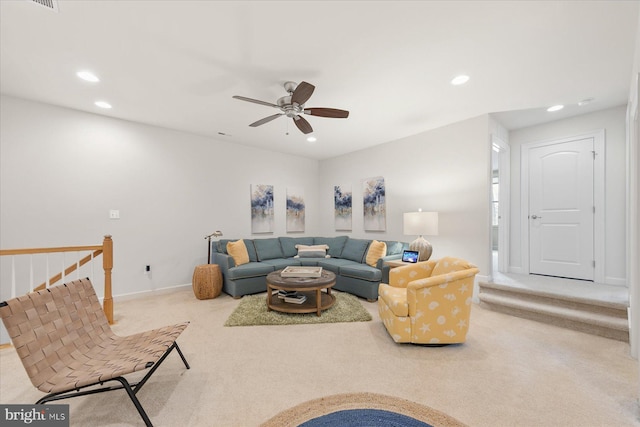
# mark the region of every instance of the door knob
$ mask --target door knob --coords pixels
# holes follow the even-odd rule
[[[535,220],[536,219],[540,219],[543,217],[539,216],[538,216],[534,214],[534,215],[531,216],[531,218]]]

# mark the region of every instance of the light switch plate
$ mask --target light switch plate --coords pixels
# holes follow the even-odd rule
[[[120,219],[120,215],[119,210],[113,210],[113,209],[109,211],[109,218],[112,219]]]

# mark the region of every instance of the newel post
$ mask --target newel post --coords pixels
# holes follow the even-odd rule
[[[108,320],[109,324],[114,324],[113,315],[113,309],[112,286],[111,276],[113,265],[113,243],[111,235],[105,235],[103,242],[103,267],[105,275],[104,288],[104,294],[103,309]]]

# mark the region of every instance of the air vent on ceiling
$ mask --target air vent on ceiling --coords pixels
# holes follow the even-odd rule
[[[59,12],[58,4],[58,0],[26,0],[31,2],[42,6],[48,9],[52,10],[56,12]]]

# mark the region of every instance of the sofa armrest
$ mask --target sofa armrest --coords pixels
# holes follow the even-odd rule
[[[430,276],[437,261],[433,260],[421,262],[391,269],[389,273],[389,285],[396,287],[401,287],[406,288],[410,282]]]
[[[426,313],[434,309],[433,303],[436,302],[436,306],[444,304],[454,306],[469,306],[473,293],[473,288],[475,275],[480,271],[476,268],[472,268],[435,276],[414,280],[408,283],[407,288],[407,302],[409,306],[409,313],[412,317],[419,311]],[[464,304],[458,304],[457,301],[462,301]]]
[[[377,261],[376,267],[381,270],[383,266],[385,266],[385,261],[396,260],[401,259],[402,255],[400,254],[396,254],[392,255],[388,255],[380,258]]]
[[[224,278],[227,274],[229,269],[235,267],[235,261],[230,255],[221,253],[212,253],[212,263],[219,265]]]
[[[434,276],[419,278],[412,280],[408,283],[407,287],[416,290],[424,288],[432,287],[461,280],[468,277],[474,277],[480,270],[476,268],[467,269]],[[401,267],[395,270],[407,268],[408,267]]]
[[[386,265],[386,261],[393,260],[401,259],[402,254],[397,254],[393,255],[388,255],[377,260],[376,266],[382,273],[381,283],[389,283],[389,276],[390,266]]]

